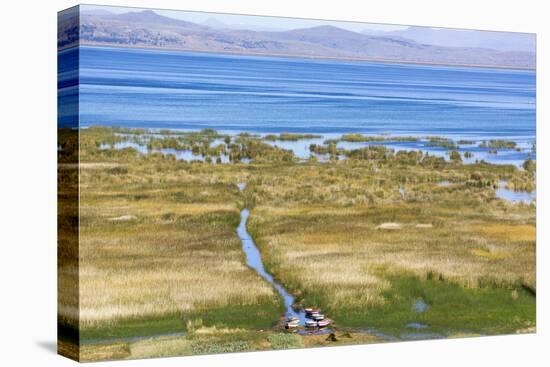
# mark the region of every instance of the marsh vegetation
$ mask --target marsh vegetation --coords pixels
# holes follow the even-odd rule
[[[80,245],[68,241],[61,249],[68,260],[78,251],[79,264],[60,261],[60,282],[70,285],[79,280],[80,296],[60,294],[60,323],[69,329],[80,327],[81,359],[86,360],[274,349],[383,341],[382,334],[404,340],[410,325],[423,325],[427,331],[443,336],[496,334],[533,331],[535,326],[535,294],[536,203],[502,201],[495,193],[504,180],[511,191],[535,191],[535,161],[525,162],[524,168],[481,162],[466,164],[454,154],[447,159],[418,151],[397,151],[382,145],[351,149],[339,148],[336,141],[322,142],[310,148],[313,153],[330,155],[330,160],[299,159],[289,150],[268,144],[266,140],[300,140],[312,137],[297,135],[266,137],[251,134],[225,135],[210,129],[192,133],[92,127],[80,131]],[[280,326],[285,307],[275,289],[248,267],[236,231],[243,208],[251,210],[247,228],[261,251],[265,268],[296,297],[297,306],[320,306],[335,321],[335,336],[287,334]],[[198,154],[212,159],[188,162],[155,149],[196,149]],[[143,152],[133,147],[117,148],[116,144],[129,141],[152,146]],[[434,138],[432,143],[454,149],[456,143]],[[366,137],[350,134],[337,140],[362,140]],[[229,156],[228,164],[214,164],[222,154]],[[64,221],[74,217],[74,210],[67,208]],[[59,180],[68,180],[75,172],[64,172]],[[420,302],[425,305],[421,312],[414,305]],[[151,336],[137,341],[130,337]],[[386,141],[384,136],[368,140]],[[241,192],[238,183],[247,183]]]

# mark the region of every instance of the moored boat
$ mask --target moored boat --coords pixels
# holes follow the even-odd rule
[[[286,324],[286,327],[287,329],[296,328],[299,326],[300,321],[298,318],[294,317],[291,318],[290,317]]]
[[[319,309],[315,308],[305,308],[304,310],[306,314],[310,314],[319,313],[320,311]]]
[[[312,328],[317,327],[317,322],[313,320],[309,320],[309,319],[305,321],[305,326],[309,328]]]
[[[312,314],[310,318],[316,321],[319,321],[324,319],[326,317],[322,314],[316,313],[318,314]]]
[[[325,327],[331,324],[332,322],[332,320],[328,319],[323,319],[325,320],[318,321],[317,324],[320,328]]]

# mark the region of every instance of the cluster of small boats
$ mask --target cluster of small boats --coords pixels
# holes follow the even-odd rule
[[[323,315],[319,309],[313,308],[304,308],[306,320],[305,321],[305,328],[322,328],[327,326],[331,324],[333,321],[327,318]],[[286,328],[289,329],[296,328],[300,326],[300,319],[296,317],[292,317],[287,321]]]

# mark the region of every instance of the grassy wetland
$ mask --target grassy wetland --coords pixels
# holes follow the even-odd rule
[[[80,130],[80,238],[78,264],[60,261],[59,281],[71,285],[79,274],[79,296],[60,294],[60,321],[68,329],[80,327],[80,360],[94,360],[294,348],[458,336],[530,332],[535,330],[536,202],[511,202],[496,195],[502,184],[510,191],[535,191],[535,162],[528,158],[522,167],[481,161],[465,163],[466,152],[456,151],[460,145],[478,145],[439,137],[422,138],[428,143],[449,149],[445,158],[413,150],[395,150],[383,145],[388,141],[415,142],[419,137],[369,137],[353,134],[309,145],[310,157],[303,159],[277,144],[321,139],[313,134],[226,135],[213,130],[189,132],[93,127]],[[283,329],[284,302],[274,288],[249,267],[236,231],[243,208],[251,209],[247,228],[261,252],[265,268],[297,298],[295,308],[317,306],[334,321],[331,335],[291,333]],[[517,149],[510,141],[479,142],[486,149]],[[182,151],[202,159],[192,160],[179,159]],[[363,146],[341,146],[341,142],[367,143]],[[68,260],[75,246],[67,243]],[[242,192],[237,185],[246,183]]]

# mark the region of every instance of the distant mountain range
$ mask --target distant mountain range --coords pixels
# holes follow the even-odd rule
[[[281,31],[237,29],[233,26],[225,29],[217,26],[194,23],[162,16],[150,10],[146,10],[117,14],[102,11],[80,12],[80,44],[97,45],[108,45],[130,47],[148,47],[213,52],[301,57],[332,58],[413,63],[427,63],[457,65],[470,65],[494,67],[525,68],[530,69],[535,68],[535,52],[498,50],[482,47],[449,47],[419,42],[405,37],[407,33],[389,32],[382,34],[372,34],[358,33],[328,25],[309,28]],[[59,45],[60,49],[76,45],[75,25],[74,20],[59,20]]]
[[[406,38],[421,43],[432,45],[462,47],[487,48],[503,51],[517,51],[534,52],[536,47],[536,37],[532,34],[508,32],[483,31],[460,29],[411,26],[402,30],[383,32],[385,36],[392,36]],[[372,35],[380,35],[380,32],[374,32],[370,30],[365,30],[361,33]]]

